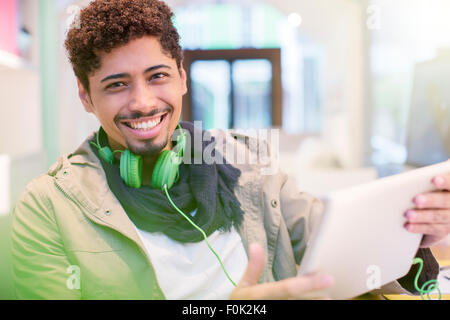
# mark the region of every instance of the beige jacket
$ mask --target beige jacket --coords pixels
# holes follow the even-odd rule
[[[89,146],[90,137],[73,153],[61,157],[49,171],[35,179],[29,184],[16,205],[13,216],[12,235],[13,274],[17,299],[165,299],[157,281],[151,260],[133,224],[109,188],[100,162]],[[243,222],[238,231],[247,252],[250,243],[259,242],[265,249],[267,261],[259,282],[268,282],[295,276],[296,266],[302,258],[312,227],[319,220],[322,209],[322,203],[307,193],[298,192],[293,182],[282,172],[270,175],[261,175],[261,165],[240,164],[235,166],[242,171],[235,193],[245,213]],[[222,141],[226,147],[251,155],[256,153],[249,137],[219,130],[210,131],[217,141]],[[403,292],[397,282],[390,284],[391,292]]]

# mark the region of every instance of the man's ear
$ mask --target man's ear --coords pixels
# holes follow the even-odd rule
[[[81,101],[87,113],[94,113],[92,105],[90,96],[88,92],[81,83],[79,79],[77,79],[78,90],[78,94]]]
[[[180,75],[182,83],[182,95],[184,95],[186,94],[188,90],[187,89],[187,77],[184,67],[183,69],[183,65],[181,65],[180,68]]]

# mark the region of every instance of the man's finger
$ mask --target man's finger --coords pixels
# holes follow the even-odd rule
[[[446,223],[450,224],[450,209],[426,209],[424,210],[408,210],[405,215],[408,220],[408,222],[413,223],[433,223],[442,224]]]
[[[243,288],[255,285],[257,283],[260,276],[263,270],[264,266],[264,251],[262,247],[258,243],[254,243],[249,245],[249,260],[247,268],[243,276],[237,286],[239,288]]]
[[[433,192],[421,194],[414,197],[413,201],[417,208],[422,209],[428,208],[429,209],[435,208],[436,209],[450,209],[450,192],[446,191],[439,192]]]
[[[405,224],[405,227],[409,232],[435,236],[440,237],[446,236],[450,231],[450,224],[426,224],[416,223],[414,224],[409,222]]]
[[[437,176],[432,179],[433,184],[440,190],[445,190],[450,191],[450,172],[449,174]]]
[[[265,283],[250,287],[243,288],[237,291],[232,298],[237,299],[244,299],[259,300],[270,299],[274,300],[287,299],[300,299],[323,298],[328,298],[320,295],[317,291],[327,288],[333,284],[333,280],[330,276],[322,275],[306,275],[304,276],[299,276],[275,282]]]

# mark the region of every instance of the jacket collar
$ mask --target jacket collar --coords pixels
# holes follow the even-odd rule
[[[115,230],[136,242],[141,248],[144,253],[145,251],[144,246],[133,224],[126,214],[118,200],[110,190],[107,181],[101,162],[92,150],[89,141],[91,141],[96,133],[92,133],[80,146],[76,151],[71,154],[62,157],[59,167],[55,168],[55,182],[60,189],[72,200],[86,210],[82,210],[88,218],[98,224],[106,226]]]

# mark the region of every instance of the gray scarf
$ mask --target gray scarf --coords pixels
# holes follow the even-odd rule
[[[179,179],[169,191],[172,200],[187,216],[197,208],[196,214],[191,218],[208,236],[217,230],[229,231],[233,225],[237,227],[241,223],[244,213],[233,191],[241,172],[240,170],[225,162],[224,164],[187,164],[181,163],[179,171]],[[161,232],[174,240],[185,243],[190,242],[198,242],[204,239],[202,234],[196,229],[179,213],[174,209],[163,192],[148,186],[143,186],[139,189],[128,188],[120,177],[119,163],[109,164],[99,157],[106,174],[108,185],[126,212],[137,228],[150,232]],[[216,143],[214,139],[202,143],[202,150],[196,150],[193,141],[191,152],[192,157],[205,149],[211,143]],[[194,130],[198,130],[190,122],[181,122],[181,127],[189,131],[190,137],[194,138]],[[100,142],[102,146],[108,146],[108,140],[105,135],[100,134]],[[196,135],[205,134],[205,132],[196,131]],[[94,152],[98,155],[97,149],[93,148]]]

